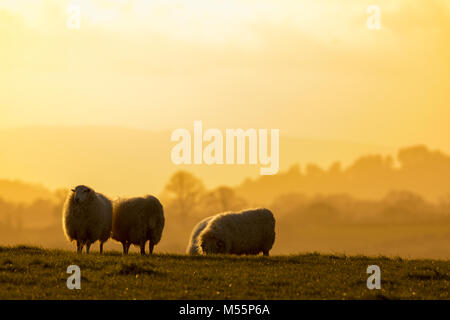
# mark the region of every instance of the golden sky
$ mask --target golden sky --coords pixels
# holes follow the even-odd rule
[[[0,127],[36,125],[50,126],[100,125],[157,130],[171,130],[181,127],[192,128],[193,120],[202,120],[205,127],[234,128],[279,128],[282,135],[367,142],[381,145],[398,146],[420,143],[450,151],[450,40],[450,1],[441,0],[317,0],[313,1],[291,0],[70,0],[0,0]],[[380,5],[382,29],[374,32],[366,27],[368,4]],[[80,30],[70,30],[66,26],[68,4],[80,4],[82,21]]]

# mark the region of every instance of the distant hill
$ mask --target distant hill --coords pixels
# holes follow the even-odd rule
[[[20,181],[16,180],[14,181],[10,180],[0,179],[0,199],[6,200],[9,202],[21,202],[30,203],[38,199],[44,199],[55,200],[54,194],[49,190],[43,186],[38,184],[30,184]]]
[[[50,188],[70,187],[79,184],[87,184],[112,196],[121,195],[132,195],[149,193],[158,194],[175,171],[181,169],[188,170],[204,181],[206,186],[211,188],[221,185],[239,185],[245,178],[258,178],[260,166],[238,165],[204,165],[176,166],[171,162],[170,153],[175,143],[170,140],[170,132],[157,132],[111,127],[40,127],[6,128],[0,129],[0,178],[16,179],[41,183]],[[292,164],[313,162],[327,167],[338,159],[344,164],[351,162],[362,154],[371,153],[385,154],[395,152],[394,148],[359,143],[300,139],[281,136],[280,141],[280,171],[288,169]]]
[[[403,148],[393,155],[384,156],[379,154],[362,155],[349,165],[344,166],[339,162],[335,162],[331,167],[321,167],[315,164],[311,164],[304,166],[296,165],[276,175],[258,177],[254,179],[248,179],[235,189],[238,195],[254,205],[268,205],[278,197],[295,193],[299,195],[351,195],[358,198],[376,200],[384,197],[391,192],[398,192],[402,197],[411,193],[418,195],[434,202],[440,202],[446,205],[450,204],[450,156],[438,150],[432,150],[422,144]]]

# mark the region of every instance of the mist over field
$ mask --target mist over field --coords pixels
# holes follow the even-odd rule
[[[0,178],[42,184],[51,189],[55,189],[81,183],[90,184],[111,196],[131,196],[148,192],[157,193],[163,189],[171,174],[181,169],[190,171],[201,179],[209,189],[223,185],[237,186],[246,178],[256,178],[260,176],[259,166],[246,164],[240,165],[174,165],[171,160],[171,150],[177,143],[171,141],[171,131],[160,132],[119,127],[87,126],[64,127],[60,126],[27,126],[18,128],[0,128]],[[344,165],[348,165],[361,155],[371,153],[389,154],[397,151],[393,147],[354,142],[300,138],[280,136],[280,171],[284,171],[299,162],[305,165],[309,162],[328,167],[337,159]],[[193,132],[193,123],[189,122],[185,127],[188,131]],[[5,197],[15,197],[14,188]],[[208,123],[204,123],[205,129],[209,128]],[[3,192],[8,192],[6,187]]]
[[[315,251],[329,253],[398,256],[409,258],[429,258],[448,259],[448,248],[450,241],[450,156],[442,152],[429,149],[425,146],[406,147],[391,155],[368,154],[356,158],[346,166],[337,161],[326,167],[311,163],[297,163],[273,176],[260,176],[244,179],[234,185],[220,184],[208,188],[200,177],[204,172],[195,173],[185,170],[175,170],[169,175],[170,170],[152,170],[160,163],[144,150],[145,157],[139,160],[132,169],[119,167],[116,163],[127,160],[115,157],[117,148],[93,150],[87,159],[80,154],[78,159],[68,160],[77,152],[76,139],[72,138],[73,142],[65,138],[64,151],[54,160],[45,157],[45,143],[40,143],[36,149],[38,161],[24,157],[32,168],[51,166],[67,170],[69,175],[74,172],[93,172],[102,166],[101,155],[111,158],[103,176],[115,181],[115,190],[127,190],[127,184],[135,180],[140,192],[128,192],[132,195],[152,194],[159,197],[165,209],[166,223],[161,242],[156,247],[157,252],[184,253],[193,227],[205,217],[221,212],[264,206],[273,211],[276,219],[276,239],[272,254],[292,254]],[[39,245],[45,247],[75,250],[75,244],[69,244],[64,237],[61,224],[62,206],[68,189],[78,184],[88,184],[99,192],[104,192],[100,182],[90,184],[80,177],[72,177],[73,183],[50,189],[44,186],[16,180],[0,179],[0,245],[22,244]],[[166,177],[162,188],[156,188],[143,177],[151,178],[153,174]],[[110,239],[105,246],[106,250],[121,250],[121,246]],[[124,179],[122,186],[121,177],[136,174],[142,172],[142,178]],[[80,134],[71,135],[77,137],[87,133],[78,128]],[[142,144],[153,140],[142,138]],[[72,166],[79,161],[81,166]],[[210,170],[222,170],[216,167]]]

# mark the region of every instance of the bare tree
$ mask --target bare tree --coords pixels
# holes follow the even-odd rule
[[[164,190],[164,193],[169,201],[173,204],[179,216],[185,221],[191,212],[195,210],[201,198],[205,191],[205,188],[201,180],[200,180],[190,173],[185,171],[177,171],[170,179]]]
[[[202,208],[204,208],[208,211],[206,215],[210,215],[219,212],[231,211],[244,209],[247,205],[247,202],[243,199],[237,196],[235,192],[231,187],[222,186],[208,192],[203,196],[202,201]]]

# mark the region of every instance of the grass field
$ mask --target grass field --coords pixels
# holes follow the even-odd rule
[[[124,257],[118,252],[110,252],[100,256],[98,253],[78,255],[74,252],[59,250],[50,250],[34,247],[19,246],[15,247],[0,247],[0,299],[450,299],[450,261],[389,259],[384,257],[372,258],[357,256],[351,257],[330,255],[308,254],[270,257],[202,256],[195,257],[169,254],[156,254],[150,257],[133,254]],[[367,277],[366,270],[368,265],[378,265],[381,269],[381,290],[369,290],[366,286]],[[67,267],[74,264],[81,268],[81,290],[69,290],[65,284],[70,275],[66,273]]]

